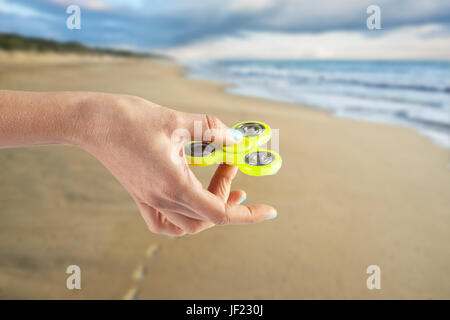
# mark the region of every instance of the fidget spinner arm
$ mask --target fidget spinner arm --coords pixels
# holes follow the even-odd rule
[[[217,163],[224,163],[232,165],[237,165],[242,172],[248,175],[257,176],[273,175],[281,168],[282,160],[279,154],[271,150],[267,150],[259,149],[260,146],[266,143],[271,139],[272,133],[270,127],[265,123],[254,121],[247,121],[236,124],[233,129],[238,130],[242,133],[244,137],[240,143],[232,146],[218,146],[210,142],[192,141],[186,144],[184,149],[187,162],[190,166],[208,166]]]

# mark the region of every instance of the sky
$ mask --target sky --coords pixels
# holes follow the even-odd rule
[[[242,58],[269,59],[429,59],[450,60],[450,0],[444,0],[269,0],[47,0],[0,0],[0,31],[58,40],[76,40],[88,45],[164,53],[181,60],[227,59]],[[69,30],[66,26],[66,8],[73,3],[81,7],[81,30]],[[369,30],[366,25],[367,7],[374,4],[380,7],[381,30]]]

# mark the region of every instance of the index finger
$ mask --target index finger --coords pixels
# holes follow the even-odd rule
[[[233,166],[226,164],[220,164],[211,180],[209,185],[208,190],[214,194],[224,202],[227,200],[229,195],[232,181],[236,175],[238,168],[237,166]]]

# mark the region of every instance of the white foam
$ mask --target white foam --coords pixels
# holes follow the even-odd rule
[[[415,129],[428,137],[438,145],[450,148],[450,100],[448,91],[450,87],[450,63],[388,62],[384,63],[366,62],[352,62],[262,61],[239,61],[235,62],[199,62],[189,65],[191,76],[216,80],[233,85],[228,91],[235,94],[252,96],[286,102],[290,102],[334,111],[335,116],[355,119],[404,125]]]

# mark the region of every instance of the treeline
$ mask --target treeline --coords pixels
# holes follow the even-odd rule
[[[125,50],[119,50],[103,48],[93,48],[74,41],[62,42],[52,40],[30,37],[23,36],[15,34],[10,34],[0,33],[0,50],[12,51],[15,50],[27,51],[46,52],[74,53],[85,54],[103,54],[127,57],[143,57],[166,58],[165,56],[157,54],[141,53]]]

